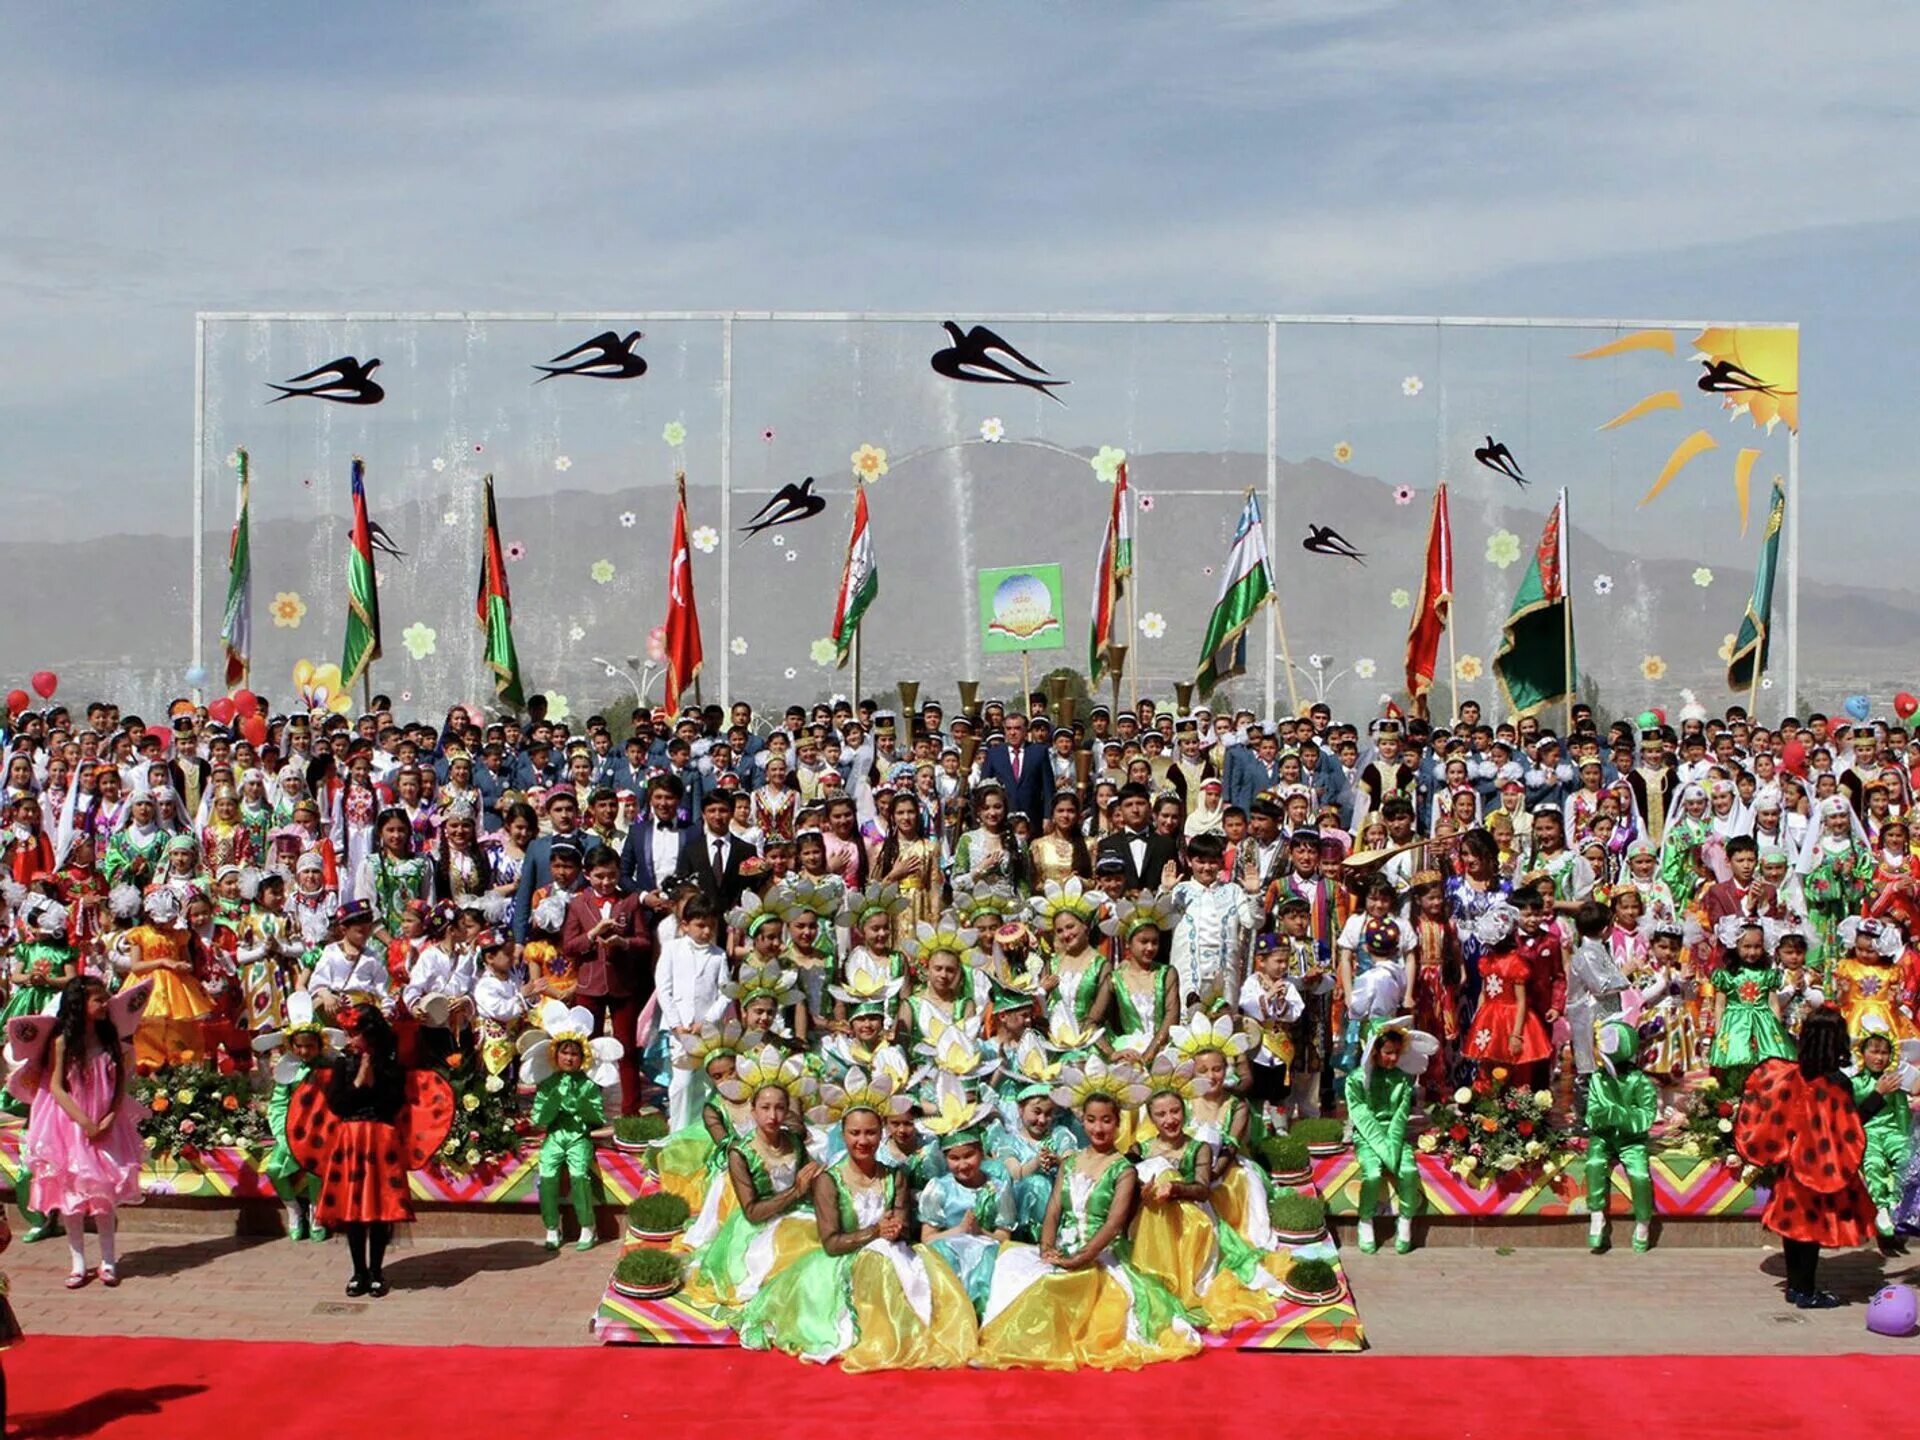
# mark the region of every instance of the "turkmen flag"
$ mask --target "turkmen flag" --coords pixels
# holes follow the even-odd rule
[[[496,512],[493,478],[490,474],[484,480],[485,524],[482,560],[476,604],[476,620],[486,634],[486,663],[493,673],[497,699],[517,711],[525,703],[519,663],[511,631],[511,602]]]
[[[229,579],[221,635],[226,652],[225,681],[229,688],[245,683],[249,672],[251,643],[249,476],[249,456],[244,447],[236,450],[238,477],[238,493],[236,517],[230,540]]]
[[[877,566],[871,537],[865,487],[863,483],[857,491],[853,523],[846,560],[832,624],[832,637],[836,646],[838,665],[844,668],[863,616],[879,592]]]
[[[348,617],[341,669],[343,690],[349,692],[371,663],[382,655],[376,577],[364,485],[364,460],[355,456],[352,462],[352,499],[353,515],[348,570]]]
[[[1208,696],[1220,682],[1246,672],[1246,631],[1258,610],[1274,598],[1274,586],[1259,508],[1255,496],[1249,490],[1223,573],[1221,590],[1208,625],[1195,683],[1200,696]]]
[[[1563,489],[1521,583],[1504,630],[1503,642],[1493,661],[1493,670],[1508,704],[1517,718],[1531,715],[1549,705],[1571,698],[1576,670],[1570,598],[1567,589],[1567,496]]]
[[[1770,615],[1777,558],[1784,517],[1784,483],[1776,476],[1751,599],[1736,637],[1727,672],[1727,682],[1730,690],[1750,691],[1766,667],[1770,638]]]

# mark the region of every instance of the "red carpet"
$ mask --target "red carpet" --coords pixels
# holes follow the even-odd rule
[[[138,1437],[456,1436],[469,1440],[508,1436],[622,1433],[612,1427],[645,1426],[649,1435],[801,1439],[874,1433],[965,1440],[1036,1431],[1052,1439],[1096,1431],[1105,1440],[1237,1434],[1257,1415],[1262,1433],[1392,1436],[1572,1437],[1614,1440],[1652,1425],[1690,1440],[1805,1435],[1897,1435],[1911,1426],[1914,1362],[1906,1357],[1647,1357],[1550,1359],[1336,1356],[1220,1352],[1134,1374],[886,1374],[852,1377],[770,1355],[714,1350],[626,1348],[524,1349],[365,1347],[143,1339],[35,1337],[5,1356],[12,1403],[8,1440],[134,1440]]]

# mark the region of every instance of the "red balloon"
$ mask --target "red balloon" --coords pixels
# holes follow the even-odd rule
[[[50,699],[55,692],[58,682],[55,672],[43,671],[35,672],[30,678],[30,682],[35,692],[43,699]]]
[[[1786,742],[1782,749],[1781,762],[1785,769],[1797,775],[1805,775],[1807,756],[1806,745],[1796,737]]]
[[[254,714],[258,708],[257,698],[249,689],[243,688],[234,692],[231,698],[238,714],[244,717]]]
[[[172,732],[165,726],[155,724],[147,727],[147,734],[159,742],[163,750],[170,746],[172,739]]]
[[[14,689],[8,692],[6,699],[9,716],[17,716],[30,706],[30,697],[24,690]]]
[[[241,727],[243,736],[252,744],[257,747],[265,743],[267,736],[267,726],[265,718],[256,713],[248,716],[243,720]]]
[[[211,719],[223,725],[228,724],[233,718],[236,712],[236,706],[231,698],[222,697],[214,700],[208,705],[208,712]]]
[[[1907,692],[1899,692],[1894,698],[1894,707],[1897,715],[1903,720],[1911,718],[1920,707],[1920,699]]]

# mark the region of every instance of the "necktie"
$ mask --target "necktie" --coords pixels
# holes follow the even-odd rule
[[[1013,778],[1017,781],[1021,777],[1022,753],[1018,748],[1011,753],[1012,771]]]
[[[716,837],[713,842],[713,868],[716,879],[724,874],[725,864],[724,847],[725,843],[724,838]]]

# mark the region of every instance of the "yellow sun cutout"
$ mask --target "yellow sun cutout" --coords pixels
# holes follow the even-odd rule
[[[1709,327],[1694,338],[1692,359],[1703,367],[1695,388],[1721,397],[1722,407],[1736,417],[1744,415],[1769,434],[1783,420],[1790,433],[1798,434],[1798,331],[1786,328]],[[1649,504],[1695,457],[1719,447],[1712,435],[1700,428],[1675,445],[1654,482],[1639,504]],[[1596,359],[1649,349],[1675,355],[1676,341],[1672,330],[1635,331],[1607,344],[1575,355],[1575,359]],[[1613,430],[1653,413],[1684,408],[1678,390],[1652,392],[1598,428]],[[1733,475],[1742,533],[1749,527],[1751,471],[1762,451],[1743,447],[1736,456]]]

